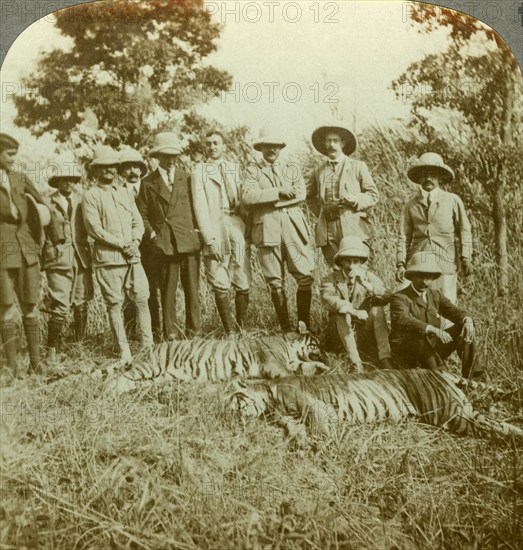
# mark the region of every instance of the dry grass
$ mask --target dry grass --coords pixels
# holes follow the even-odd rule
[[[444,549],[521,548],[523,537],[523,451],[509,442],[458,438],[436,429],[410,422],[400,426],[387,425],[340,428],[333,439],[311,439],[310,448],[298,448],[284,438],[282,430],[264,421],[244,423],[220,411],[220,387],[173,383],[117,397],[107,393],[102,382],[84,374],[107,361],[112,351],[103,306],[98,298],[91,306],[90,339],[82,346],[69,346],[49,368],[49,374],[79,373],[47,385],[37,377],[18,380],[10,387],[1,390],[0,548],[130,548],[247,548]],[[523,310],[521,284],[514,274],[510,305],[496,299],[493,268],[486,261],[466,284],[460,300],[480,323],[480,350],[492,383],[520,391],[503,403],[482,402],[482,406],[499,419],[518,416],[523,399],[521,314]],[[375,211],[375,224],[378,228],[373,265],[392,286],[395,222],[407,187],[393,184],[402,169],[392,170],[399,153],[384,143],[388,158],[385,168],[368,161],[374,174],[386,172],[389,176],[377,179],[388,207]],[[269,297],[255,263],[250,328],[276,328]],[[219,326],[211,295],[204,284],[202,294],[204,330],[211,332]],[[324,320],[316,284],[313,305],[313,329],[318,332]],[[289,300],[294,308],[294,281],[289,281]],[[318,278],[327,272],[318,255]],[[513,254],[522,258],[520,246]],[[382,158],[378,149],[373,158]]]

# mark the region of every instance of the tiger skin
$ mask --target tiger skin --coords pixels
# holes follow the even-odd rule
[[[294,436],[305,436],[302,421],[314,432],[330,436],[332,428],[342,421],[352,425],[389,420],[397,423],[408,417],[414,417],[427,424],[444,428],[458,435],[474,435],[492,431],[504,436],[508,435],[523,439],[523,430],[511,424],[490,419],[475,411],[472,405],[459,386],[476,388],[485,386],[444,371],[420,369],[377,371],[360,374],[327,374],[314,378],[291,376],[274,380],[250,381],[233,381],[232,391],[226,399],[226,407],[246,417],[257,418],[269,412]]]
[[[144,354],[135,357],[131,364],[119,369],[108,369],[109,381],[109,388],[119,393],[130,391],[153,381],[184,380],[191,380],[199,382],[216,382],[230,380],[236,377],[257,378],[272,378],[289,375],[294,373],[310,376],[324,372],[328,369],[324,363],[326,357],[320,349],[318,340],[310,334],[280,335],[243,338],[234,341],[197,338],[159,343]]]

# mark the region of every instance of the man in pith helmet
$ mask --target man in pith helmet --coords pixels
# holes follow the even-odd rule
[[[279,153],[287,145],[280,137],[262,130],[259,137],[254,143],[253,148],[263,154],[259,163],[250,165],[246,172],[242,197],[243,204],[250,209],[252,217],[251,241],[256,246],[263,275],[270,289],[272,301],[282,330],[286,332],[292,329],[289,316],[284,282],[285,266],[298,283],[298,288],[296,297],[298,322],[302,322],[309,327],[314,265],[313,255],[306,220],[301,206],[305,198],[305,185],[299,165],[278,162]]]
[[[311,138],[314,148],[328,158],[313,171],[307,187],[307,196],[318,216],[316,228],[316,246],[321,248],[326,261],[330,266],[334,265],[334,256],[338,250],[341,239],[348,236],[357,236],[366,242],[373,236],[373,229],[368,218],[368,212],[378,201],[378,191],[366,164],[351,157],[357,146],[355,135],[347,128],[336,122],[318,127],[313,133]]]
[[[455,176],[453,170],[445,164],[441,156],[435,153],[424,153],[408,172],[408,178],[419,186],[417,193],[404,206],[400,220],[397,257],[397,280],[402,282],[405,274],[405,266],[414,254],[421,251],[429,251],[433,253],[441,271],[441,275],[434,283],[433,288],[441,290],[444,296],[453,303],[457,303],[457,277],[460,267],[464,276],[468,276],[473,273],[472,254],[473,248],[471,226],[463,202],[459,196],[441,189],[441,184],[453,182]]]

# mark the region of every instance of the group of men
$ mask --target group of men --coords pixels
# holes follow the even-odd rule
[[[211,129],[205,139],[207,159],[197,164],[190,175],[177,164],[182,146],[174,133],[158,133],[148,155],[156,160],[157,168],[150,172],[139,151],[127,149],[119,153],[104,145],[96,147],[88,172],[93,185],[82,191],[76,186],[81,177],[61,171],[47,181],[55,191],[47,201],[21,171],[12,170],[19,145],[11,136],[0,134],[1,309],[1,332],[8,370],[16,372],[15,322],[16,300],[21,307],[32,371],[40,370],[38,312],[40,259],[48,281],[48,348],[60,348],[69,312],[73,308],[75,339],[85,337],[88,301],[93,297],[93,275],[99,285],[123,362],[132,359],[125,324],[138,327],[142,347],[149,348],[155,339],[191,336],[200,332],[199,278],[201,257],[226,336],[232,338],[246,325],[251,279],[251,245],[255,245],[261,270],[268,287],[280,327],[285,333],[293,329],[286,298],[285,271],[297,280],[297,320],[309,326],[314,270],[314,251],[303,206],[307,200],[317,215],[315,240],[332,272],[321,284],[322,301],[330,315],[323,341],[328,350],[344,349],[356,370],[362,368],[362,356],[377,359],[382,367],[391,368],[393,355],[404,368],[420,364],[435,369],[456,348],[462,358],[464,374],[470,375],[475,363],[473,322],[455,303],[458,267],[467,275],[472,272],[470,225],[461,198],[439,187],[455,178],[452,169],[435,153],[425,153],[407,175],[421,189],[404,207],[400,224],[397,269],[398,280],[412,283],[393,295],[368,268],[373,229],[367,212],[378,203],[379,193],[365,162],[350,157],[356,148],[356,138],[350,130],[336,123],[321,126],[312,133],[312,144],[326,159],[313,172],[307,185],[297,164],[277,161],[286,143],[278,136],[262,131],[253,146],[262,156],[242,173],[237,162],[228,161],[224,134]],[[176,296],[179,279],[185,296],[185,331],[177,321]],[[44,246],[32,219],[46,210],[50,211]],[[390,338],[384,308],[390,301],[392,330]],[[231,288],[234,292],[235,316],[230,301]],[[454,324],[450,328],[442,325],[442,317]]]

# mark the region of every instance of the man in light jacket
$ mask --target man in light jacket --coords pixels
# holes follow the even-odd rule
[[[368,218],[368,210],[378,202],[378,191],[366,164],[362,161],[350,158],[356,147],[356,138],[351,131],[337,123],[334,123],[318,127],[313,133],[311,140],[316,150],[327,157],[326,161],[314,169],[307,188],[307,197],[314,211],[319,214],[316,229],[316,246],[321,247],[325,260],[329,265],[334,266],[334,256],[338,250],[341,239],[348,236],[357,236],[366,242],[373,236],[373,229]]]
[[[209,157],[207,161],[196,166],[192,174],[192,191],[196,221],[204,244],[203,255],[208,280],[214,292],[216,305],[225,331],[228,335],[233,335],[236,331],[229,302],[229,291],[232,285],[235,291],[236,324],[241,330],[246,323],[251,276],[250,261],[250,247],[245,238],[246,228],[240,203],[241,189],[240,167],[238,163],[225,160],[226,148],[223,133],[213,130],[206,135],[206,146]]]
[[[281,150],[287,145],[278,137],[262,130],[259,138],[253,145],[254,149],[261,152],[263,157],[259,164],[251,164],[246,171],[243,190],[243,203],[250,209],[252,217],[252,226],[251,241],[256,246],[263,275],[271,291],[271,297],[282,330],[286,332],[291,330],[284,284],[285,265],[298,284],[296,300],[298,322],[302,321],[308,327],[309,323],[314,267],[313,251],[311,247],[305,216],[301,207],[305,198],[305,185],[299,165],[277,162]]]
[[[93,254],[93,264],[97,280],[107,306],[110,323],[118,343],[122,361],[129,362],[132,358],[123,323],[122,308],[126,294],[136,304],[142,347],[149,348],[153,343],[150,315],[147,302],[149,295],[149,290],[146,276],[140,261],[139,245],[144,231],[144,226],[133,197],[129,189],[120,185],[116,180],[119,161],[117,153],[108,146],[101,146],[96,149],[90,165],[98,184],[86,191],[82,204],[82,209],[87,232],[94,241]]]

